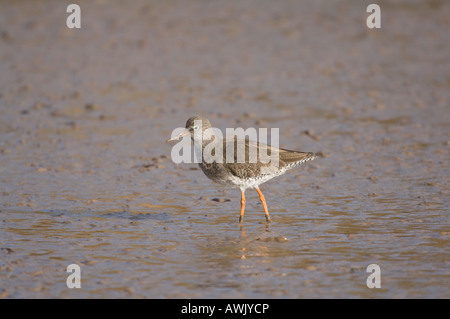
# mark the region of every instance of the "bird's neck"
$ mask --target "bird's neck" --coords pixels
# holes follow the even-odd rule
[[[197,148],[204,148],[204,147],[212,142],[214,143],[218,142],[218,140],[215,135],[213,135],[206,138],[205,137],[201,138],[193,138],[194,146]]]
[[[221,139],[214,135],[207,139],[193,139],[194,145],[194,149],[195,155],[198,160],[199,158],[201,162],[205,160],[205,154],[208,158],[208,155],[203,153],[205,149],[210,150],[214,149],[214,150],[218,147],[222,147],[222,144],[220,140]]]

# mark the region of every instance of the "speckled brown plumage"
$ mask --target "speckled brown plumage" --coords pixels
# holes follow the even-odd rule
[[[214,135],[210,122],[204,117],[195,116],[188,119],[186,123],[186,131],[171,140],[190,135],[194,142],[194,146],[197,154],[200,154],[202,161],[199,165],[206,176],[216,182],[241,189],[241,207],[240,222],[242,222],[245,208],[245,190],[249,188],[255,188],[257,191],[263,204],[267,221],[271,221],[270,220],[264,196],[259,189],[259,185],[275,177],[285,173],[288,170],[304,162],[315,159],[315,153],[295,151],[277,148],[264,144],[252,141],[248,139],[240,139],[236,137],[232,139],[222,139]],[[270,160],[262,160],[264,154],[271,156]],[[245,158],[240,152],[244,149]],[[222,151],[222,155],[216,152]]]

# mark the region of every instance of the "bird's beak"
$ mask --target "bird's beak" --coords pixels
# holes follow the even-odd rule
[[[182,137],[190,135],[190,134],[189,130],[185,130],[185,131],[165,141],[167,142],[165,143],[170,142],[181,139]]]

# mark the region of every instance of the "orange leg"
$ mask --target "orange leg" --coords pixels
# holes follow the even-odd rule
[[[263,205],[264,210],[267,222],[270,222],[270,218],[266,203],[265,198],[263,194],[258,187],[257,189],[256,187],[256,191],[258,192],[261,202]]]
[[[241,189],[241,209],[240,214],[239,223],[242,223],[243,221],[244,214],[245,208],[246,199],[245,198],[245,191],[242,191]]]

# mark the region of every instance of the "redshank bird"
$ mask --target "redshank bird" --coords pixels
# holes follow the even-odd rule
[[[208,119],[198,116],[188,118],[183,132],[167,140],[167,142],[178,140],[186,136],[190,136],[194,143],[194,150],[201,160],[198,164],[206,176],[215,182],[237,188],[241,189],[241,206],[239,222],[243,222],[246,201],[245,194],[246,189],[255,188],[258,193],[265,212],[266,221],[270,223],[270,218],[265,198],[259,187],[259,185],[277,176],[284,174],[286,171],[307,161],[312,160],[316,157],[314,153],[288,150],[274,147],[261,143],[249,140],[248,138],[240,139],[236,137],[224,139],[215,135],[210,123]],[[265,160],[253,154],[263,154],[264,152],[269,156],[271,160]],[[240,157],[239,150],[244,151],[244,156]],[[216,153],[219,149],[223,154]],[[252,154],[252,148],[257,151]]]

